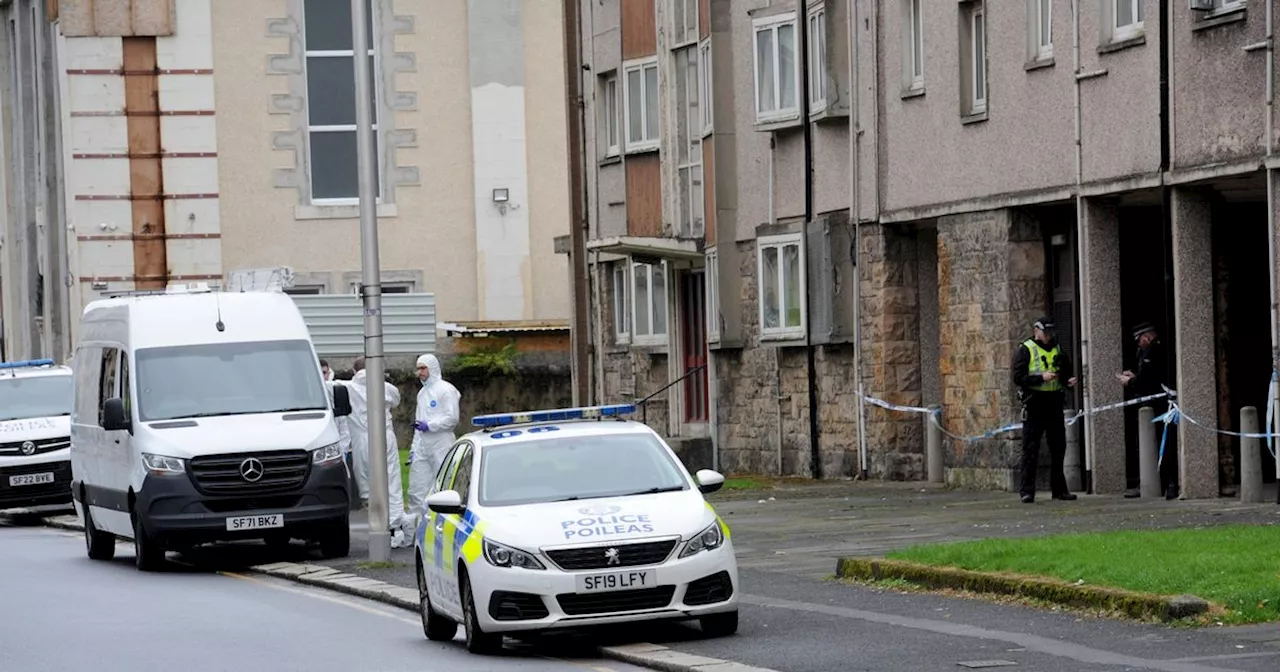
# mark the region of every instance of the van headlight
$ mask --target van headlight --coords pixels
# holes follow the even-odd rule
[[[541,570],[545,569],[544,565],[536,558],[532,554],[485,539],[483,543],[483,550],[486,560],[494,566],[507,568],[514,567],[533,570]]]
[[[712,550],[721,546],[725,540],[719,522],[715,521],[708,527],[700,532],[687,542],[678,557],[683,558],[690,556],[702,551]]]
[[[324,464],[342,459],[343,455],[340,445],[335,443],[316,449],[313,453],[313,464]]]
[[[141,453],[141,458],[147,470],[158,475],[175,474],[185,473],[184,460],[177,458],[148,453]]]

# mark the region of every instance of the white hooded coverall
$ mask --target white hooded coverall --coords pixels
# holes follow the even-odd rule
[[[395,540],[396,530],[402,530],[405,536],[412,540],[413,529],[411,520],[406,518],[403,497],[403,481],[398,449],[392,421],[392,411],[400,402],[400,391],[392,384],[384,381],[386,428],[386,468],[388,476],[388,528]],[[356,373],[348,385],[352,414],[348,416],[357,483],[362,501],[367,502],[369,497],[369,431],[366,369]]]
[[[424,511],[425,501],[440,465],[455,439],[454,430],[459,422],[460,393],[453,385],[443,379],[439,360],[432,353],[420,356],[416,365],[427,367],[429,375],[418,394],[415,423],[420,426],[425,423],[427,430],[415,429],[411,450],[409,491],[410,509],[415,518],[425,515]]]

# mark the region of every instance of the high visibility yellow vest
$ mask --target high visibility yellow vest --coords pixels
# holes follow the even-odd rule
[[[1028,372],[1030,376],[1036,377],[1045,372],[1059,373],[1059,358],[1061,351],[1059,346],[1055,345],[1052,350],[1046,350],[1037,342],[1033,339],[1027,339],[1022,345],[1028,349],[1030,354]],[[1054,392],[1064,389],[1059,378],[1047,382],[1043,380],[1029,388],[1039,392]]]

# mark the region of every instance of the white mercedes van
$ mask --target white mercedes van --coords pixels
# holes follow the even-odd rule
[[[93,301],[82,312],[79,342],[73,359],[74,395],[71,423],[72,494],[90,559],[112,559],[117,537],[134,540],[137,568],[147,571],[162,567],[167,550],[182,550],[204,543],[248,538],[287,543],[292,538],[318,541],[324,557],[343,557],[349,552],[349,494],[347,471],[334,418],[351,413],[345,389],[336,386],[331,407],[309,331],[290,296],[274,291],[228,293],[197,287],[144,292]]]
[[[66,509],[71,503],[72,470],[69,449],[69,425],[72,402],[72,373],[69,367],[57,365],[50,359],[0,363],[0,510],[20,508],[38,512]]]

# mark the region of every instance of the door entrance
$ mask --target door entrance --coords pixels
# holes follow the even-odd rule
[[[681,272],[681,338],[683,365],[681,375],[685,375],[682,385],[683,393],[683,417],[685,422],[696,423],[708,421],[709,412],[707,362],[705,272],[698,270]],[[699,367],[703,367],[695,373],[690,373]]]

